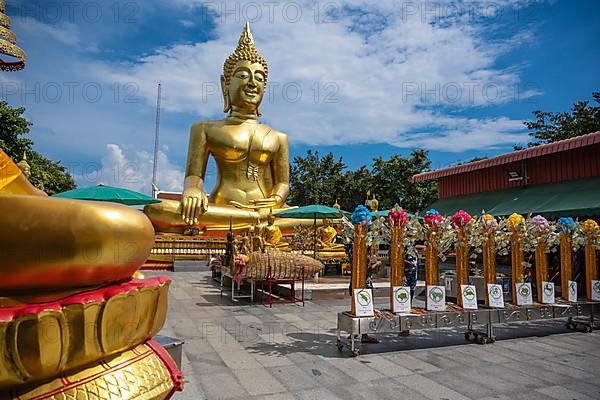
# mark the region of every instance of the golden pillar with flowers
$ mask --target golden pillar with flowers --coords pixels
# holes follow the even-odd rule
[[[489,307],[489,296],[487,288],[489,284],[496,284],[496,232],[499,226],[498,222],[494,216],[490,214],[484,214],[478,221],[481,237],[482,249],[483,267],[485,294],[485,304]]]
[[[424,220],[426,235],[426,257],[425,280],[427,286],[435,286],[439,285],[439,240],[440,228],[445,219],[434,209],[429,209],[424,216]],[[430,301],[428,295],[426,301]]]
[[[356,316],[356,306],[354,300],[354,289],[365,288],[367,269],[367,248],[366,244],[369,227],[371,223],[371,212],[365,207],[360,205],[357,206],[352,215],[352,222],[354,226],[354,232],[353,253],[352,262],[351,291],[352,296],[351,307],[351,313]]]
[[[560,264],[561,286],[561,296],[564,301],[568,301],[569,282],[573,277],[573,270],[572,266],[573,262],[573,234],[578,224],[570,217],[560,217],[557,223],[557,231],[559,232],[560,240]]]
[[[522,283],[524,275],[523,271],[524,253],[521,242],[525,227],[525,220],[523,216],[514,212],[508,218],[507,223],[507,227],[511,234],[511,258],[512,280],[512,299],[513,303],[516,302],[517,297],[516,286],[517,283]]]
[[[390,264],[390,307],[393,308],[394,288],[400,286],[404,285],[404,272],[405,230],[406,224],[408,221],[408,214],[401,208],[397,206],[388,213],[388,222],[390,229],[390,250],[389,254]]]
[[[457,305],[461,306],[463,305],[462,296],[462,285],[467,285],[469,276],[468,264],[469,252],[469,225],[472,219],[470,215],[463,210],[459,210],[452,218],[452,224],[456,231],[455,251],[456,259],[456,277],[457,299]]]
[[[585,245],[584,249],[585,257],[585,274],[586,296],[588,300],[592,300],[592,280],[598,280],[597,261],[597,254],[596,254],[600,232],[600,228],[597,222],[591,219],[587,219],[582,225],[582,229],[585,239]]]
[[[548,236],[551,232],[550,224],[546,218],[540,215],[537,215],[529,220],[530,229],[535,236],[536,243],[535,250],[536,289],[537,293],[537,301],[542,303],[543,293],[543,288],[544,282],[548,282],[549,278],[548,271],[548,267],[547,242]]]

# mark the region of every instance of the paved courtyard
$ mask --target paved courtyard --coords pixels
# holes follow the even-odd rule
[[[335,348],[337,312],[348,309],[349,300],[327,300],[307,302],[305,306],[289,304],[276,304],[272,309],[244,300],[234,304],[226,297],[220,298],[218,287],[211,281],[209,272],[160,273],[172,277],[168,319],[161,334],[184,339],[182,367],[185,375],[185,390],[173,398],[178,399],[346,399],[437,399],[441,400],[476,399],[600,399],[600,331],[589,334],[567,331],[563,322],[517,324],[497,329],[498,342],[484,346],[464,342],[463,332],[448,330],[414,332],[409,338],[393,335],[381,336],[382,344],[363,345],[361,357],[353,358],[347,350],[341,353]]]

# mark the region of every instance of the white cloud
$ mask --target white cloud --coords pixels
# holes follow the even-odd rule
[[[515,88],[520,82],[518,67],[496,67],[498,59],[515,45],[530,40],[530,33],[521,31],[502,41],[487,41],[484,31],[495,22],[497,10],[487,11],[492,15],[471,17],[463,12],[438,11],[439,15],[423,14],[425,9],[412,13],[391,2],[350,1],[345,8],[333,9],[337,23],[315,23],[316,13],[312,2],[303,2],[302,19],[291,24],[292,9],[285,15],[282,8],[272,10],[272,22],[264,9],[261,19],[252,25],[257,47],[269,62],[269,89],[262,106],[264,121],[289,134],[292,142],[314,144],[388,143],[401,147],[424,146],[430,149],[457,151],[486,148],[527,141],[521,122],[503,117],[470,118],[453,116],[453,111],[476,110],[515,101]],[[129,64],[97,63],[91,70],[100,78],[113,82],[141,82],[139,94],[151,105],[156,97],[154,84],[159,78],[163,84],[163,106],[166,111],[192,113],[201,118],[213,118],[220,115],[222,106],[219,84],[222,62],[234,48],[242,28],[245,2],[236,13],[218,19],[214,39],[202,43],[182,44],[160,49]],[[433,132],[419,139],[414,132]],[[318,19],[325,18],[323,1]],[[200,2],[186,1],[185,6]],[[412,3],[424,8],[425,3]]]
[[[47,24],[39,21],[33,18],[26,18],[26,23],[20,23],[19,26],[27,35],[38,35],[45,38],[48,41],[55,41],[64,45],[75,47],[80,45],[80,32],[78,26],[74,23],[66,21],[55,24]]]
[[[82,173],[76,176],[77,184],[82,187],[93,185],[100,183],[110,186],[122,187],[147,194],[151,194],[151,187],[153,168],[153,155],[145,151],[135,151],[128,156],[119,144],[107,144],[105,153],[99,165],[100,169],[95,169],[93,165],[81,168]],[[183,179],[184,171],[179,167],[171,163],[164,152],[159,151],[157,166],[157,186],[163,191],[180,191],[183,186]]]

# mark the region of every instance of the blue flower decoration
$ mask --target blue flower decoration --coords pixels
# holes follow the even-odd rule
[[[371,212],[363,205],[358,205],[352,214],[352,218],[351,219],[353,224],[358,224],[364,221],[368,227],[371,223]]]
[[[558,223],[557,230],[559,232],[572,232],[574,231],[576,227],[576,223],[573,219],[572,217],[562,217],[558,219]]]
[[[435,209],[434,210],[433,208],[429,210],[424,214],[428,215],[426,214],[436,215],[434,214],[439,214],[439,212]]]

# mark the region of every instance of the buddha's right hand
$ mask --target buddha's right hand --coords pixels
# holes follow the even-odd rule
[[[181,203],[181,216],[187,225],[194,225],[198,223],[200,216],[208,210],[208,198],[202,189],[196,188],[187,188],[183,193]]]

